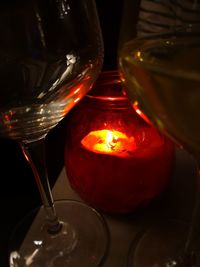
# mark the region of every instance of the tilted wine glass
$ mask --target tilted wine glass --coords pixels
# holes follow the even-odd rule
[[[30,164],[42,198],[43,206],[20,246],[13,249],[10,255],[10,266],[98,266],[105,254],[107,246],[107,232],[104,220],[97,212],[85,205],[74,201],[62,201],[54,203],[49,185],[45,163],[44,148],[44,139],[47,134],[85,94],[91,88],[101,69],[103,58],[103,51],[102,38],[95,4],[94,0],[32,0],[6,1],[2,0],[0,4],[0,33],[1,37],[0,48],[0,77],[1,81],[0,100],[0,134],[7,138],[15,140],[20,144],[25,157]],[[17,229],[14,238],[17,236]]]
[[[163,132],[192,155],[200,165],[200,130],[199,123],[200,89],[200,65],[199,61],[200,51],[200,1],[148,1],[144,0],[140,1],[136,1],[138,5],[137,13],[133,1],[125,0],[124,15],[122,21],[121,38],[119,52],[119,68],[129,96],[135,109],[145,118],[152,122]],[[189,267],[194,266],[198,266],[200,262],[199,243],[200,239],[199,232],[199,197],[198,195],[195,205],[191,226],[185,244],[183,244],[183,238],[186,232],[181,232],[180,225],[173,230],[173,236],[169,225],[167,230],[167,224],[161,225],[158,224],[141,237],[134,249],[130,266],[140,266],[144,267],[151,266],[185,266]],[[199,186],[199,169],[198,167],[197,180],[197,186]],[[197,194],[200,194],[198,187]],[[138,14],[133,15],[133,11]]]

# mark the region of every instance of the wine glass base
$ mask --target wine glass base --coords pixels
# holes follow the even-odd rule
[[[139,234],[135,240],[134,239],[130,248],[128,259],[128,267],[162,267],[185,266],[179,260],[182,255],[189,229],[188,224],[180,221],[166,221],[162,223],[158,223],[146,231]]]
[[[62,223],[62,230],[57,234],[49,234],[43,226],[45,216],[44,209],[41,207],[19,247],[15,247],[10,254],[10,267],[23,267],[27,266],[32,267],[76,267],[80,266],[85,267],[97,267],[102,263],[106,255],[108,244],[108,228],[103,218],[92,208],[81,202],[71,200],[55,201],[55,208],[59,218]],[[11,240],[19,239],[23,229],[27,222],[28,218],[25,218],[22,223],[19,224]]]

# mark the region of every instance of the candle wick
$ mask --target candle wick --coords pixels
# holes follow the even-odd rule
[[[116,150],[116,146],[117,138],[113,138],[113,140],[108,143],[109,146],[112,150]]]
[[[112,144],[111,142],[110,147],[112,150],[115,150],[115,144]]]

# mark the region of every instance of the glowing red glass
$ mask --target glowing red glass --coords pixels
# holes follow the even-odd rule
[[[146,205],[161,194],[166,188],[170,180],[173,168],[174,160],[174,147],[172,143],[162,135],[152,126],[146,122],[135,112],[123,91],[117,72],[108,72],[101,74],[94,88],[71,113],[66,127],[65,162],[66,172],[72,187],[80,196],[84,201],[96,208],[105,212],[114,213],[125,213],[134,211],[138,208]]]

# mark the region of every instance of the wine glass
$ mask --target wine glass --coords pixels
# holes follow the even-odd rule
[[[133,106],[139,114],[152,123],[181,147],[188,151],[196,160],[198,166],[200,165],[200,135],[199,118],[200,96],[200,65],[199,61],[200,51],[200,2],[190,0],[178,1],[136,1],[138,5],[138,9],[134,8],[136,3],[128,0],[123,2],[125,2],[120,39],[119,52],[119,67],[122,79],[126,87],[127,92],[132,102]],[[129,266],[156,267],[164,266],[168,267],[173,266],[199,266],[200,261],[199,244],[200,239],[199,232],[200,197],[199,186],[200,171],[198,167],[197,176],[197,196],[194,209],[193,216],[186,240],[184,240],[187,226],[179,223],[169,224],[165,221],[161,224],[158,223],[139,238],[132,248],[132,259]]]
[[[94,209],[75,201],[62,201],[54,203],[50,188],[45,164],[44,145],[45,136],[91,88],[101,69],[103,58],[103,51],[102,38],[95,4],[94,0],[21,0],[17,1],[7,0],[0,1],[0,33],[1,37],[0,48],[0,78],[1,82],[0,99],[0,135],[15,140],[20,144],[25,157],[32,169],[42,199],[43,205],[19,247],[12,248],[10,256],[10,266],[43,266],[77,266],[98,266],[102,261],[105,255],[107,247],[107,229],[104,220]],[[26,223],[26,219],[16,229],[13,240],[16,241],[18,234]]]

